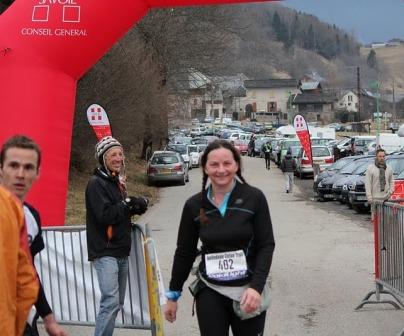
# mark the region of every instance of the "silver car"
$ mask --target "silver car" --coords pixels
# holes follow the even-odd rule
[[[158,182],[177,182],[183,185],[189,181],[188,168],[188,164],[184,161],[183,157],[179,153],[172,151],[155,151],[152,156],[148,163],[147,170],[147,182],[149,186]]]

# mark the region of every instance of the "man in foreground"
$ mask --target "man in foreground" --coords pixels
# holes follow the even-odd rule
[[[10,191],[23,203],[23,207],[30,249],[33,258],[45,248],[42,234],[40,216],[34,207],[24,201],[33,184],[38,179],[41,160],[41,152],[38,145],[31,139],[22,135],[10,137],[3,145],[0,152],[0,174],[3,185]],[[35,306],[36,312],[31,313],[24,332],[24,336],[39,336],[36,324],[39,315],[42,319],[46,332],[51,336],[66,336],[67,334],[56,321],[51,308],[47,300],[41,283],[39,283],[39,291]]]
[[[36,275],[28,248],[26,228],[25,229],[23,211],[19,202],[9,191],[0,186],[0,295],[0,329],[2,335],[12,335],[21,336],[23,333],[26,319],[31,308],[37,297],[38,291],[38,283]]]

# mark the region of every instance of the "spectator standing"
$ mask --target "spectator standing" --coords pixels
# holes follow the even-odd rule
[[[123,307],[128,273],[128,257],[131,246],[131,215],[142,215],[147,210],[148,200],[142,197],[127,197],[124,169],[124,159],[123,146],[114,138],[109,136],[100,140],[96,146],[96,155],[99,165],[95,170],[87,186],[85,194],[86,210],[87,242],[89,260],[93,262],[96,270],[101,294],[100,308],[96,319],[95,336],[112,336],[115,326],[115,320],[119,310]]]

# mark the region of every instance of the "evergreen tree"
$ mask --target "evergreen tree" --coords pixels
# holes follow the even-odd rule
[[[315,51],[316,47],[315,36],[313,26],[311,23],[308,29],[305,43],[306,47],[306,49]]]
[[[287,28],[284,22],[283,23],[277,11],[275,11],[272,21],[272,27],[275,33],[275,35],[278,41],[282,42],[286,42],[289,39],[288,32]]]
[[[367,60],[367,64],[369,67],[370,68],[375,69],[379,68],[378,67],[376,56],[376,53],[374,49],[371,49],[371,50],[368,55]]]

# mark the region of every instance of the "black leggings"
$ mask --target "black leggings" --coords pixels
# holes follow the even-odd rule
[[[229,327],[231,327],[234,336],[263,336],[266,312],[264,312],[253,318],[242,320],[233,312],[233,301],[229,298],[226,297],[207,287],[197,293],[196,302],[197,315],[201,336],[229,336]]]

